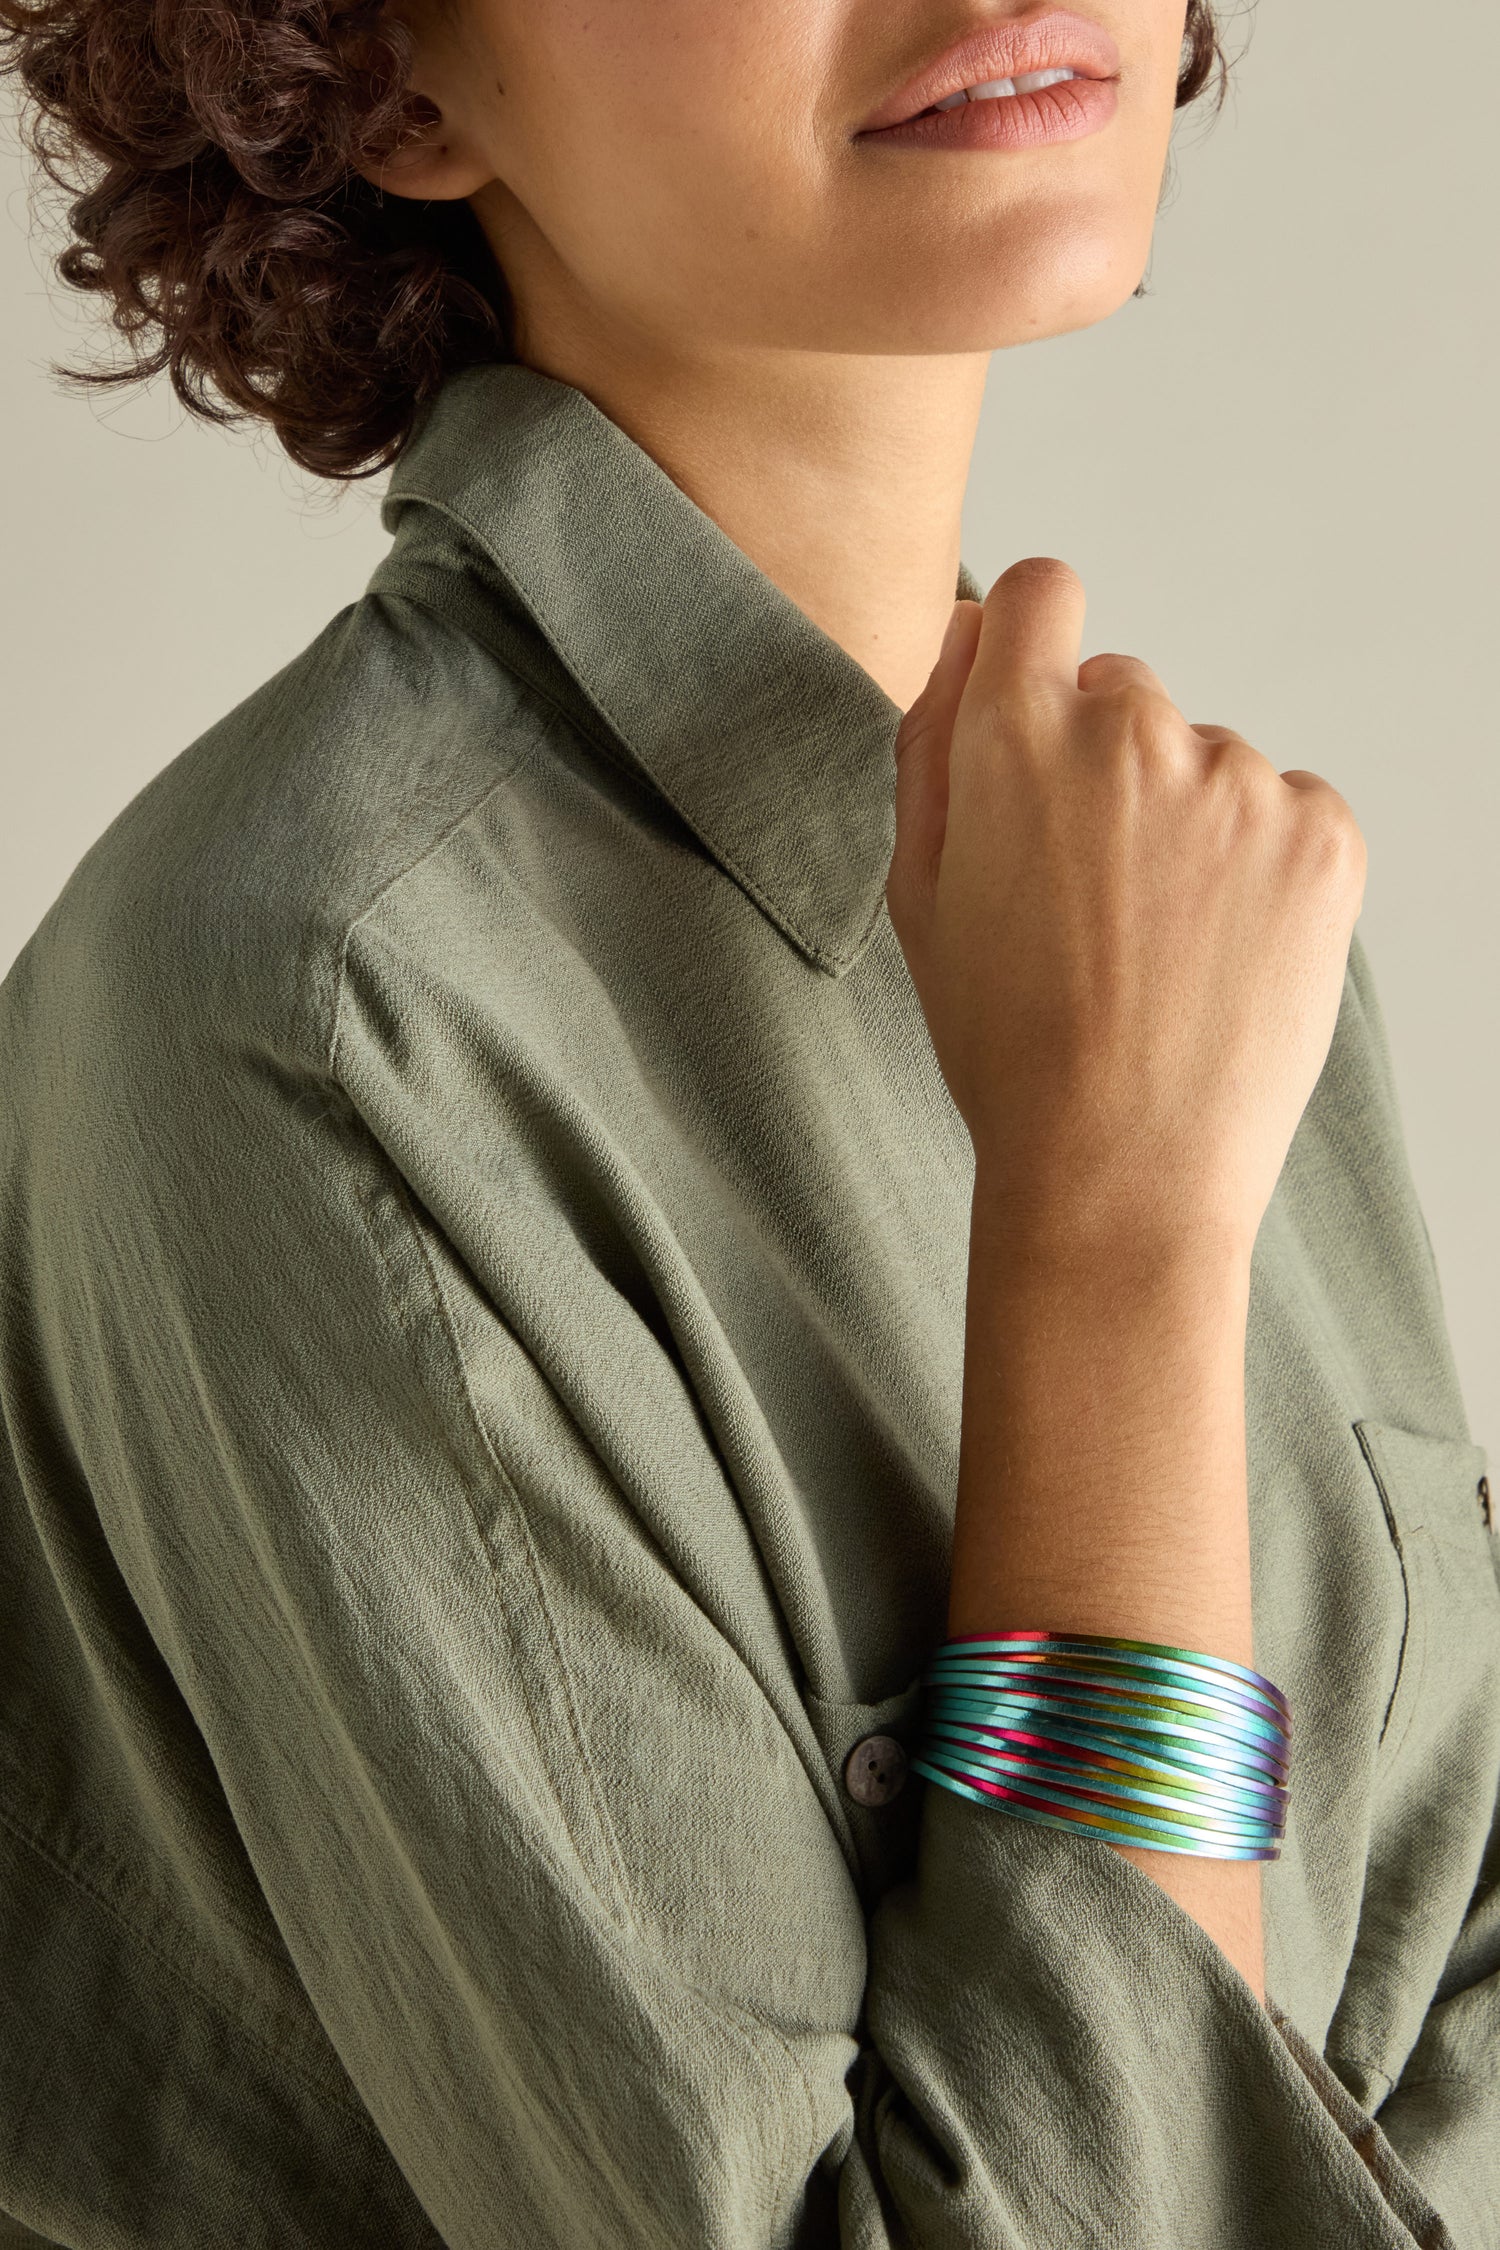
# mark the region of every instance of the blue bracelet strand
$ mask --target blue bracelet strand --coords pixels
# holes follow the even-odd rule
[[[1169,1852],[1229,1859],[1275,1859],[1285,1828],[1292,1714],[1286,1699],[1268,1678],[1232,1660],[1143,1640],[1029,1629],[998,1636],[969,1635],[942,1643],[924,1675],[924,1731],[912,1768],[956,1793],[1033,1823]]]

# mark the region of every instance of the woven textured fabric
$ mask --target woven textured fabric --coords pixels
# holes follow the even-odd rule
[[[1247,1368],[1256,1663],[1289,1697],[1296,1725],[1283,1855],[1265,1868],[1268,2007],[1160,1886],[1104,1843],[1004,1819],[914,1776],[856,1802],[842,1776],[866,1736],[911,1746],[922,1668],[946,1631],[973,1160],[882,901],[893,835],[895,705],[581,392],[523,368],[488,366],[453,377],[429,408],[384,502],[393,544],[360,600],[159,774],[85,858],[0,991],[0,2204],[21,2234],[101,2250],[1269,2250],[1495,2250],[1500,2240],[1500,1906],[1491,1838],[1500,1758],[1500,1583],[1366,958],[1355,943],[1334,1042],[1262,1227],[1253,1264]]]

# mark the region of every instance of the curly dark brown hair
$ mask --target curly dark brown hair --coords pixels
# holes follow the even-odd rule
[[[25,145],[64,196],[72,238],[53,263],[66,285],[103,296],[132,354],[129,364],[103,370],[53,369],[79,386],[137,382],[164,370],[186,408],[212,422],[266,421],[292,460],[320,477],[349,480],[387,468],[401,452],[419,408],[458,367],[514,356],[513,305],[502,273],[468,204],[385,197],[352,167],[379,163],[439,113],[408,88],[410,34],[372,0],[0,0],[0,71],[16,74],[26,95]],[[1189,0],[1176,101],[1181,109],[1217,78],[1216,110],[1223,103],[1228,68],[1210,0]]]

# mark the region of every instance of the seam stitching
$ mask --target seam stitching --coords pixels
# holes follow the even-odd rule
[[[401,884],[407,881],[451,842],[455,835],[482,812],[486,805],[512,782],[527,763],[543,752],[552,730],[551,723],[537,739],[523,744],[508,764],[411,859],[383,882],[342,930],[325,1051],[325,1067],[336,1082],[338,1053],[350,950],[355,934]],[[530,684],[522,680],[521,685],[530,693]],[[556,714],[556,705],[548,706]]]
[[[588,1775],[597,1819],[614,1863],[619,1904],[624,1910],[627,1926],[644,1953],[654,1958],[652,1948],[640,1927],[622,1853],[595,1765],[588,1751],[576,1701],[575,1686],[546,1593],[545,1580],[516,1489],[494,1445],[474,1397],[467,1362],[437,1274],[413,1212],[404,1181],[398,1181],[397,1190],[410,1233],[423,1264],[475,1433],[510,1502],[512,1515],[519,1527],[532,1581],[544,1617],[557,1669],[567,1700],[569,1727],[581,1762]],[[753,2034],[769,2037],[785,2056],[802,2091],[805,2121],[800,2154],[788,2187],[789,2199],[799,2195],[818,2150],[810,2148],[816,2132],[812,2087],[802,2060],[778,2027],[736,2004],[730,2010],[722,1996],[704,1994],[693,1980],[672,1969],[668,1974],[703,2007],[711,2006],[722,2022],[742,2018],[731,2025],[758,2070],[765,2071]],[[783,2159],[791,2141],[791,2123],[784,2120],[781,2135]],[[493,1573],[494,1560],[476,1518],[476,1525]]]
[[[467,616],[458,620],[427,593],[415,590],[411,583],[402,584],[398,568],[393,563],[391,581],[378,590],[381,597],[419,609],[451,633],[457,633],[482,648],[507,675],[521,683],[548,711],[607,759],[614,769],[637,783],[650,778],[606,726],[599,724],[599,712],[586,708],[581,711],[563,702],[551,688],[516,661],[515,652],[487,636],[479,624]]]
[[[461,1343],[427,1245],[416,1223],[406,1182],[397,1175],[395,1190],[410,1239],[420,1260],[454,1370],[457,1374],[472,1429],[507,1498],[509,1512],[518,1527],[529,1570],[564,1694],[570,1735],[589,1782],[599,1829],[613,1863],[618,1904],[623,1908],[629,1928],[641,1939],[620,1848],[582,1728],[572,1674],[565,1657],[526,1518],[516,1488],[495,1447],[478,1408]],[[470,1506],[471,1520],[482,1544],[492,1576],[498,1577],[489,1540]]]
[[[573,1681],[562,1647],[519,1495],[479,1413],[464,1353],[433,1263],[416,1221],[405,1181],[395,1173],[395,1189],[410,1237],[419,1255],[450,1357],[460,1382],[472,1430],[509,1501],[512,1515],[519,1527],[531,1578],[545,1621],[559,1677],[566,1693],[570,1731],[590,1782],[597,1818],[615,1866],[618,1895],[628,1930],[647,1957],[655,1961],[654,1950],[640,1926],[622,1854],[594,1763],[589,1756],[577,1708]],[[739,2003],[727,2003],[722,1995],[704,1993],[694,1980],[669,1966],[669,1979],[733,2030],[760,2074],[767,2075],[756,2037],[768,2038],[785,2058],[802,2093],[805,2120],[797,2166],[788,2186],[790,2199],[800,2194],[815,2158],[816,2114],[812,2086],[802,2059],[778,2027]],[[492,1574],[497,1576],[490,1544],[470,1511]],[[792,2124],[784,2118],[781,2136],[783,2159],[791,2144]],[[606,1920],[603,1928],[617,1948],[623,1944],[619,1930]],[[356,1118],[359,1114],[346,1089],[342,1089]]]

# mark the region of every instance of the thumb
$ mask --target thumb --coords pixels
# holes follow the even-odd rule
[[[907,933],[915,934],[934,896],[947,823],[949,747],[959,704],[973,664],[984,609],[978,601],[958,601],[953,608],[937,660],[921,693],[902,717],[896,736],[895,845],[887,883],[887,906],[904,947]]]

